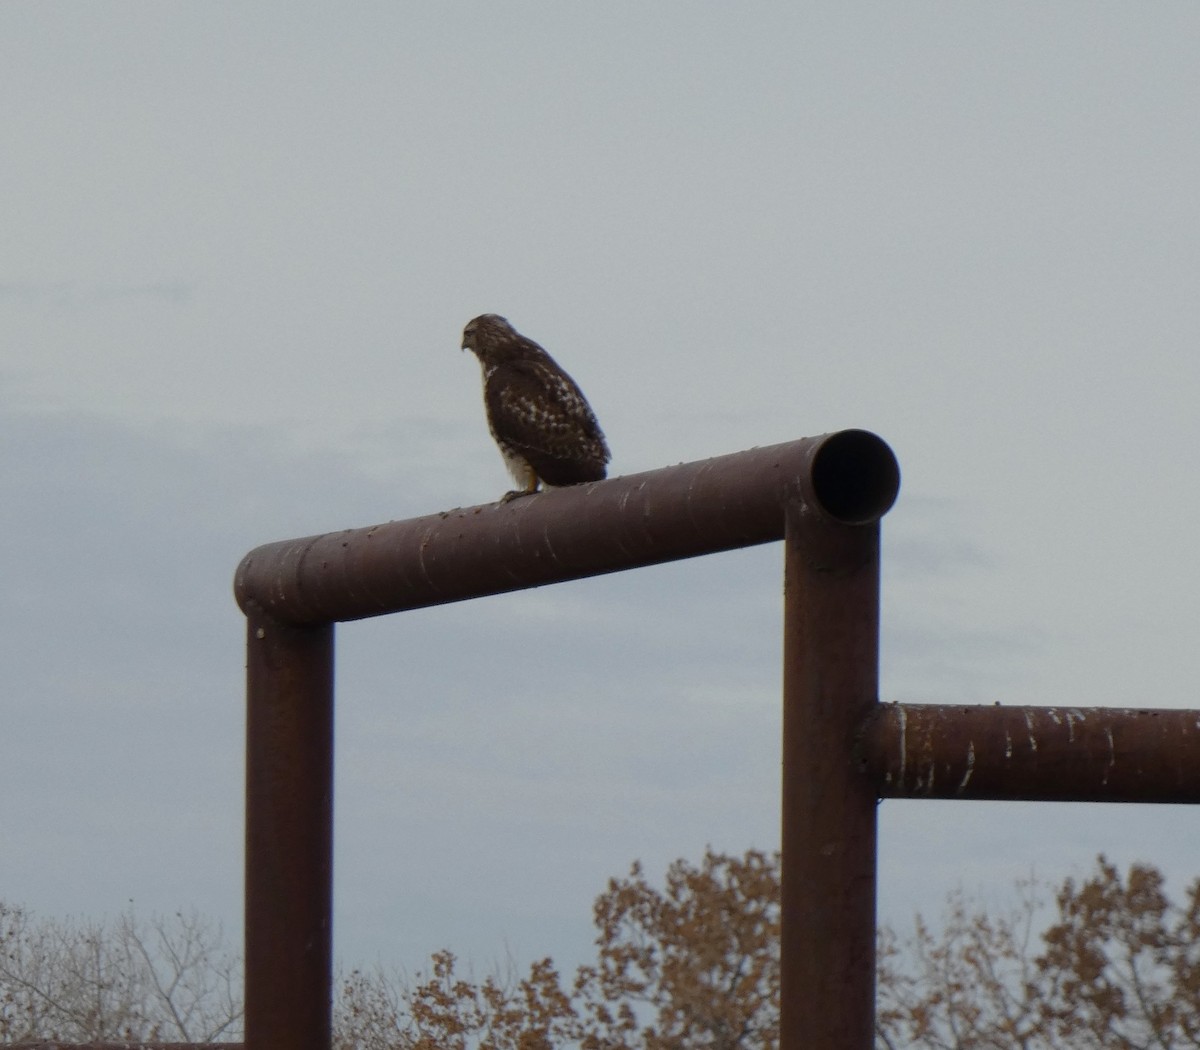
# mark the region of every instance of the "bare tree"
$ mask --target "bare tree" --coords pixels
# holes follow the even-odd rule
[[[129,910],[110,924],[92,921],[36,919],[24,909],[0,903],[0,1038],[7,1042],[53,1039],[70,1042],[109,1040],[180,1040],[200,1043],[241,1037],[241,969],[237,956],[224,947],[221,930],[194,914],[178,913],[170,919],[154,918],[145,925]]]
[[[1035,925],[1042,911],[1036,885],[1032,880],[1018,883],[1018,902],[1005,914],[995,917],[973,907],[961,892],[951,894],[937,930],[918,914],[913,935],[903,941],[888,926],[880,929],[877,941],[876,1047],[898,1050],[903,1047],[924,1050],[1033,1050],[1047,1045],[1039,1038],[1043,1025],[1036,999]]]

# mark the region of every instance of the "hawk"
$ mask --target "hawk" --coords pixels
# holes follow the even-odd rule
[[[474,352],[483,371],[483,392],[489,430],[519,488],[505,494],[500,502],[537,492],[539,485],[558,487],[605,479],[610,454],[605,438],[590,407],[579,387],[541,346],[517,332],[504,317],[486,313],[468,322],[463,333],[462,349]]]

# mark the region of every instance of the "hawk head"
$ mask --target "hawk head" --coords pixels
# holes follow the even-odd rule
[[[531,341],[521,336],[504,317],[494,314],[483,314],[471,320],[465,327],[463,332],[462,349],[472,351],[485,366],[493,366],[527,355]]]

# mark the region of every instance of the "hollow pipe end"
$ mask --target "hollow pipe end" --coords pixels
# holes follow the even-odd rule
[[[871,432],[859,429],[847,429],[829,435],[815,452],[811,469],[811,492],[822,511],[829,517],[843,524],[856,525],[870,524],[879,520],[893,505],[899,492],[900,470],[896,457],[886,442]]]

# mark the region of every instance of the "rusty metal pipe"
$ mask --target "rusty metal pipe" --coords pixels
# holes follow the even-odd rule
[[[883,440],[865,431],[850,430],[517,500],[259,547],[244,558],[234,588],[248,619],[247,841],[246,870],[246,1045],[253,1050],[327,1050],[330,1037],[330,945],[332,812],[332,687],[333,623],[631,568],[784,538],[785,506],[802,502],[806,516],[839,530],[878,532],[877,522],[896,498],[900,477],[895,458]],[[822,609],[837,606],[837,586],[824,593]],[[867,912],[873,917],[873,891],[868,888]],[[805,644],[821,642],[823,627]]]
[[[245,905],[245,1042],[249,1050],[328,1050],[331,1041],[333,704],[333,625],[298,627],[278,622],[252,605],[248,611]]]
[[[862,767],[873,779],[880,798],[915,798],[1170,803],[1200,803],[1200,712],[1192,710],[889,704],[876,708],[862,725],[859,751]]]
[[[848,525],[829,519],[799,498],[787,506],[785,560],[780,1049],[785,1050],[870,1050],[874,1037],[874,1011],[877,802],[874,784],[855,759],[854,745],[863,722],[878,703],[879,523]]]
[[[899,487],[899,467],[886,442],[864,430],[848,430],[523,498],[504,504],[487,504],[398,522],[269,544],[248,553],[237,570],[234,589],[243,610],[254,604],[279,620],[300,624],[345,621],[632,568],[783,539],[783,502],[801,496],[812,510],[837,522],[861,524],[878,520],[892,505]]]

